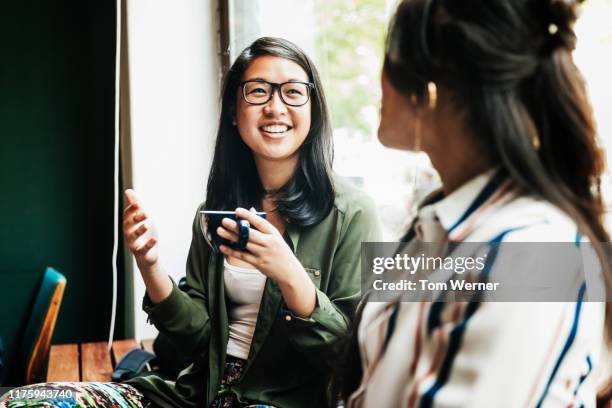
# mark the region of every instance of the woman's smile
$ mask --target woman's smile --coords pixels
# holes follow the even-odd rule
[[[282,138],[287,136],[288,132],[292,130],[292,126],[285,123],[279,122],[275,122],[273,123],[269,123],[259,127],[259,130],[266,136],[272,138]]]

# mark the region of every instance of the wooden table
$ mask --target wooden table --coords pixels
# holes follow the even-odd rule
[[[115,340],[109,353],[107,342],[95,342],[76,344],[70,344],[52,345],[50,351],[46,382],[52,382],[67,381],[72,382],[87,381],[106,382],[111,381],[111,376],[115,366],[125,354],[134,348],[138,347],[153,353],[153,339],[142,340],[139,344],[135,339]]]

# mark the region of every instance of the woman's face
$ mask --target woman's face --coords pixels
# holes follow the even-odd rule
[[[274,91],[271,99],[263,105],[256,105],[250,104],[243,99],[243,88],[239,87],[237,97],[237,107],[235,121],[242,139],[252,151],[256,161],[297,161],[299,149],[309,132],[311,123],[311,100],[299,107],[288,106],[281,100],[278,89]],[[273,83],[281,83],[293,81],[309,82],[308,74],[296,63],[283,58],[272,56],[261,56],[253,60],[244,73],[243,81],[258,79]]]
[[[395,89],[388,80],[383,72],[381,80],[382,92],[381,116],[378,131],[378,137],[381,143],[387,147],[402,150],[413,150],[415,146],[415,121],[418,120],[415,108],[408,98],[408,97]]]

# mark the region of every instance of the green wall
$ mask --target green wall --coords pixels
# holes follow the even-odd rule
[[[106,340],[108,334],[111,309],[113,214],[114,79],[115,71],[115,1],[89,2],[19,1],[0,6],[0,22],[4,46],[0,59],[0,329],[9,357],[14,357],[38,285],[45,267],[52,266],[67,276],[67,287],[53,339],[54,343]],[[123,336],[123,308],[120,300],[116,335]]]

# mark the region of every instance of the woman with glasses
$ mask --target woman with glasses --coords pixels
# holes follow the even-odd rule
[[[153,376],[128,381],[156,406],[173,407],[239,407],[256,404],[284,407],[313,407],[326,405],[332,357],[336,340],[345,334],[360,294],[360,242],[375,239],[377,226],[374,207],[370,199],[333,175],[331,128],[321,82],[312,61],[294,44],[278,38],[260,38],[243,51],[231,67],[224,80],[220,123],[208,182],[206,200],[198,210],[236,210],[236,215],[251,224],[248,243],[242,251],[221,244],[217,253],[207,243],[201,231],[201,218],[196,214],[193,229],[193,239],[187,263],[188,294],[183,294],[162,270],[157,253],[157,238],[132,191],[125,192],[130,203],[125,212],[125,238],[136,259],[147,288],[144,307],[152,323],[172,340],[181,351],[193,356],[193,364],[181,373],[175,384]],[[225,219],[216,232],[227,241],[237,241],[238,227],[233,220]],[[256,216],[250,209],[267,212],[266,219]]]
[[[166,381],[157,376],[136,378],[123,383],[60,383],[38,384],[30,387],[69,391],[70,398],[41,400],[7,399],[0,403],[0,407],[54,406],[69,407],[243,407],[247,406],[322,407],[330,401],[328,386],[337,340],[345,335],[360,295],[360,243],[374,240],[379,232],[372,200],[332,174],[332,133],[321,81],[312,61],[294,44],[279,38],[260,38],[242,52],[227,73],[223,85],[221,115],[205,202],[198,209],[193,226],[193,237],[187,261],[187,293],[181,291],[163,270],[158,252],[158,237],[143,207],[131,190],[125,191],[129,206],[124,211],[124,237],[135,258],[146,287],[143,306],[153,324],[184,354],[189,355],[193,363],[180,373],[176,381]],[[211,247],[204,236],[200,210],[234,210],[237,216],[251,225],[245,250],[235,250],[229,246]],[[234,221],[226,218],[216,232],[227,241],[237,241],[238,228]],[[266,220],[257,216],[250,209],[266,211]],[[27,386],[19,393],[10,395],[27,395]]]
[[[365,302],[360,310],[339,387],[347,407],[596,407],[596,390],[611,368],[611,360],[601,353],[605,338],[612,336],[612,309],[605,316],[605,299],[610,300],[612,277],[609,236],[603,224],[604,208],[600,185],[605,156],[597,144],[593,116],[582,77],[572,59],[577,2],[570,0],[405,0],[400,2],[389,28],[382,78],[382,109],[378,138],[389,148],[426,151],[441,178],[442,188],[425,199],[403,240],[407,255],[420,256],[413,248],[437,251],[454,248],[463,256],[474,254],[470,248],[483,249],[487,256],[482,268],[464,278],[478,283],[497,282],[537,290],[528,299],[517,288],[506,293],[506,302],[496,301],[495,292],[450,293],[447,289],[385,303]],[[585,264],[576,258],[563,258],[565,253],[589,246],[593,251]],[[442,283],[458,281],[456,270],[445,271],[440,267],[428,277],[443,277]],[[556,293],[547,290],[565,279],[567,291]],[[557,251],[541,256],[549,243],[556,243]],[[610,395],[600,394],[601,407]],[[555,258],[572,260],[560,265]],[[464,301],[455,301],[454,295],[463,295]],[[520,285],[535,281],[536,287]]]

